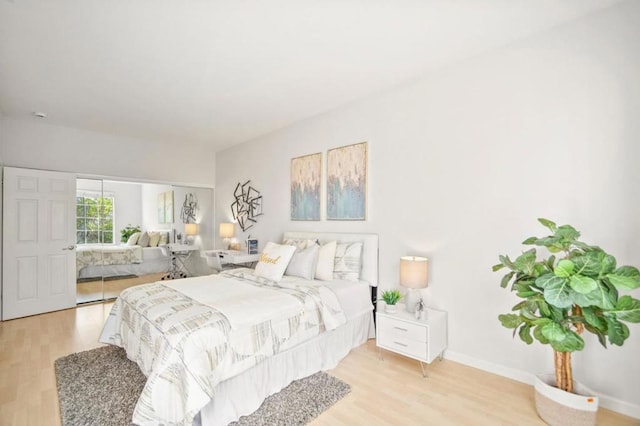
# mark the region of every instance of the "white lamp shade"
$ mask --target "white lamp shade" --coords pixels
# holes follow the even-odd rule
[[[220,223],[219,230],[220,238],[231,238],[233,237],[235,232],[233,223]]]
[[[423,257],[409,256],[405,256],[400,258],[400,284],[404,287],[418,289],[427,287],[428,265],[428,259]]]
[[[188,223],[186,224],[185,225],[185,234],[189,236],[192,236],[197,235],[198,231],[198,225],[194,223]]]

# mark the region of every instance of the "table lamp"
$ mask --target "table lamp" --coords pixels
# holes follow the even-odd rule
[[[409,312],[414,314],[416,307],[422,298],[419,289],[426,288],[428,283],[427,279],[428,271],[428,259],[423,257],[411,256],[405,256],[400,258],[400,285],[408,289],[405,299],[405,309]]]
[[[226,243],[226,249],[230,248],[229,247],[229,243],[230,239],[234,236],[235,231],[234,227],[234,223],[220,223],[219,228],[219,234],[220,238],[222,238],[224,243]]]
[[[198,231],[198,225],[194,223],[188,223],[186,224],[185,225],[185,233],[187,237],[187,242],[188,244],[192,244],[194,240],[194,237],[197,235]]]

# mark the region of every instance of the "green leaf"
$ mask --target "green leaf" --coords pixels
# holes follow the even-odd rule
[[[544,289],[544,297],[546,302],[559,308],[567,308],[573,304],[570,291],[569,282],[567,278],[558,277],[551,273],[540,276],[536,281],[536,285]]]
[[[587,324],[605,333],[607,329],[606,321],[603,317],[598,315],[593,308],[589,307],[583,307],[582,312],[583,316]]]
[[[516,270],[524,272],[530,275],[534,272],[534,265],[536,261],[536,249],[532,248],[516,258],[514,262],[515,268]]]
[[[573,274],[574,268],[574,263],[570,260],[564,259],[559,261],[554,271],[554,274],[559,277],[569,277]]]
[[[530,326],[525,324],[520,329],[518,334],[522,341],[523,341],[529,345],[533,343],[533,338],[531,337],[530,330]]]
[[[548,304],[543,300],[538,300],[537,302],[540,313],[546,317],[552,316],[551,315],[551,311]]]
[[[614,271],[616,265],[616,261],[614,257],[607,254],[599,249],[597,250],[588,252],[576,257],[572,258],[576,268],[575,269],[576,273],[594,278],[599,278]]]
[[[565,240],[573,241],[578,239],[580,236],[580,232],[576,230],[576,229],[569,225],[563,225],[559,227],[558,227],[556,231],[555,230],[555,235],[560,237]]]
[[[575,293],[573,295],[574,303],[582,307],[596,306],[602,309],[614,309],[617,298],[617,293],[613,287],[609,288],[604,281],[596,281],[597,286],[595,290],[587,294]]]
[[[536,237],[530,237],[528,238],[521,243],[524,245],[530,245],[535,244],[538,238]]]
[[[514,275],[516,273],[513,271],[511,271],[502,278],[501,282],[501,286],[502,288],[506,288],[508,284]]]
[[[614,314],[618,320],[626,321],[634,323],[640,323],[640,300],[635,299],[630,296],[626,295],[619,298],[618,302],[615,308],[604,313],[606,315]]]
[[[513,270],[514,269],[514,265],[513,263],[508,256],[500,255],[499,254],[499,259],[502,264],[507,267]]]
[[[524,300],[520,302],[512,307],[512,311],[519,311],[527,306],[528,301],[526,300]]]
[[[566,278],[558,277],[553,273],[548,273],[540,276],[535,280],[535,285],[541,289],[545,289],[550,286],[556,286],[565,282]]]
[[[618,346],[622,346],[624,342],[629,335],[629,330],[627,326],[623,323],[619,321],[613,316],[605,316],[608,327],[608,334],[609,342]]]
[[[548,344],[549,340],[543,335],[542,330],[543,326],[538,326],[534,327],[533,331],[533,335],[540,343],[544,344]]]
[[[552,322],[542,326],[541,334],[551,342],[556,342],[561,341],[565,339],[567,335],[567,330],[559,324],[554,322]]]
[[[637,268],[630,266],[622,266],[617,269],[613,272],[606,275],[609,280],[617,289],[632,290],[636,288],[640,287],[640,272]]]
[[[505,328],[514,329],[524,322],[521,317],[520,315],[512,314],[502,314],[497,317]]]
[[[506,265],[501,264],[497,264],[492,266],[492,271],[495,272],[503,268]]]
[[[597,289],[599,284],[592,278],[577,274],[570,277],[569,281],[571,288],[578,293],[587,294]]]
[[[544,218],[538,218],[539,223],[546,227],[553,232],[555,232],[556,228],[556,224],[552,221]]]
[[[570,330],[566,330],[566,335],[564,340],[558,341],[550,341],[551,346],[557,351],[562,352],[570,352],[579,351],[584,348],[584,340],[576,333]]]

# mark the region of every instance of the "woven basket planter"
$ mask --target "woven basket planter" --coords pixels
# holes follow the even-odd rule
[[[535,382],[535,397],[536,407],[539,417],[551,426],[587,426],[596,425],[596,419],[598,407],[598,397],[594,396],[592,391],[578,382],[574,381],[574,389],[575,393],[566,392],[555,387],[555,374],[547,374],[545,375],[537,375]]]

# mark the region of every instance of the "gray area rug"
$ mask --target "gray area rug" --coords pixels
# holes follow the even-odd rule
[[[131,425],[131,418],[137,400],[144,386],[146,379],[136,364],[128,360],[123,349],[111,346],[106,346],[60,358],[55,361],[55,369],[62,422],[63,426],[97,425],[104,426],[118,426]],[[244,426],[255,425],[305,425],[351,391],[349,385],[330,375],[322,372],[294,382],[280,392],[267,398],[259,409],[251,415],[242,417],[239,421],[231,424]]]

